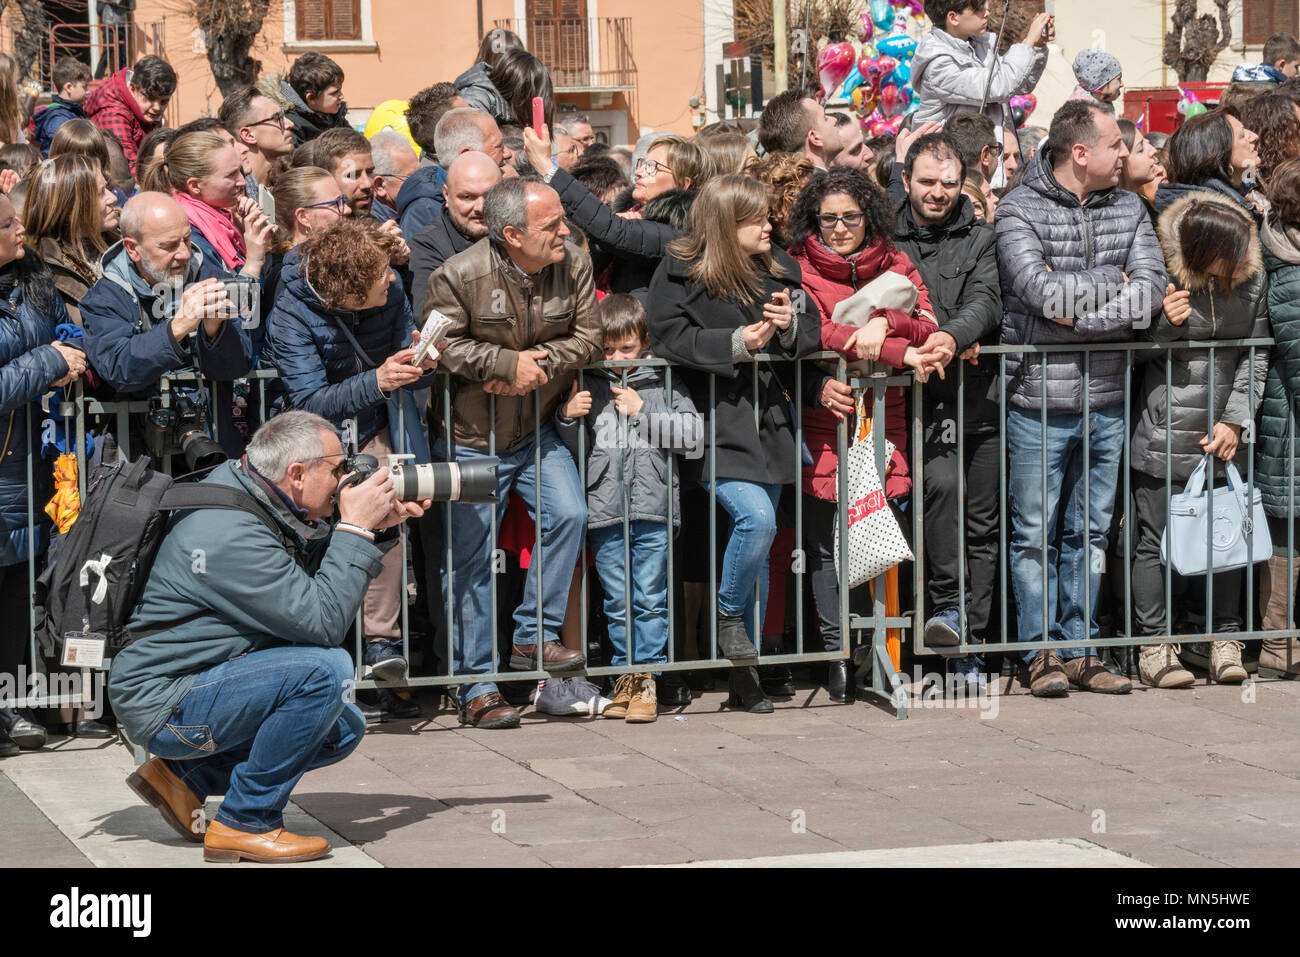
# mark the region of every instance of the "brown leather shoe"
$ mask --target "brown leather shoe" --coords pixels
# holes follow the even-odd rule
[[[1028,665],[1028,682],[1031,694],[1040,697],[1063,697],[1069,694],[1069,682],[1060,658],[1054,651],[1045,650],[1038,652]]]
[[[210,862],[234,862],[245,860],[260,863],[288,863],[310,861],[324,856],[331,850],[330,844],[325,838],[296,835],[281,828],[266,833],[250,833],[231,828],[214,819],[208,826],[204,841],[204,860]]]
[[[582,671],[585,666],[585,657],[581,652],[568,649],[557,641],[545,641],[542,646],[542,666],[545,671],[552,674],[565,674]],[[534,670],[536,665],[536,645],[512,645],[510,666],[511,670],[530,671]]]
[[[472,698],[461,707],[459,716],[460,724],[489,729],[518,728],[520,721],[520,712],[512,706],[495,690]]]
[[[159,811],[166,822],[181,837],[193,843],[203,843],[202,804],[189,788],[167,767],[161,758],[153,757],[127,777],[127,784],[136,794]]]
[[[1129,694],[1132,689],[1131,682],[1126,678],[1107,669],[1098,656],[1088,655],[1064,660],[1063,669],[1072,687],[1091,692],[1110,694]]]

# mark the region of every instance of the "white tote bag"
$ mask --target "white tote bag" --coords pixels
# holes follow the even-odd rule
[[[847,541],[848,557],[847,570],[842,567],[839,531],[834,535],[834,557],[837,574],[846,587],[855,587],[880,575],[904,561],[913,561],[913,555],[886,499],[883,484],[877,470],[873,437],[869,433],[866,438],[850,447],[846,457],[839,464],[839,468],[847,468]],[[889,462],[894,451],[894,445],[885,439],[885,461]]]

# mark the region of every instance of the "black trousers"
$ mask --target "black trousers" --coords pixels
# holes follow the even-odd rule
[[[924,533],[929,576],[931,611],[958,605],[965,582],[967,629],[973,639],[982,640],[989,624],[998,569],[999,499],[1001,461],[999,435],[996,425],[968,428],[964,438],[964,461],[959,461],[955,419],[936,419],[928,423],[924,444]],[[964,502],[965,570],[959,560],[959,543],[962,529],[959,525],[960,478],[964,470],[966,486]]]
[[[834,543],[837,532],[838,504],[805,494],[803,498],[803,515],[805,528],[804,543],[808,572],[812,588],[823,651],[836,651],[841,647],[839,582],[834,563]],[[810,642],[806,650],[814,650]]]
[[[1166,524],[1166,490],[1164,478],[1156,478],[1135,470],[1131,474],[1131,487],[1134,504],[1137,537],[1132,572],[1132,600],[1136,632],[1142,635],[1166,634],[1165,567],[1160,560],[1160,547]],[[1242,607],[1244,569],[1212,575],[1213,622],[1210,630],[1216,633],[1241,631],[1243,626]],[[1176,604],[1181,595],[1205,588],[1204,575],[1185,578],[1171,571],[1171,597]],[[1172,620],[1168,623],[1176,632],[1178,614],[1171,608]],[[1183,483],[1173,482],[1170,491],[1179,492]]]
[[[0,628],[0,675],[16,676],[19,665],[32,663],[28,661],[31,599],[28,581],[28,568],[26,560],[15,564],[0,567],[0,622],[4,622],[4,627]]]

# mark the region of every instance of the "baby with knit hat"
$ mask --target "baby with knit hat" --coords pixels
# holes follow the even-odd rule
[[[1072,66],[1078,85],[1069,98],[1070,100],[1089,99],[1114,113],[1114,101],[1119,97],[1122,90],[1122,66],[1114,55],[1098,49],[1090,48],[1081,51],[1076,55]]]

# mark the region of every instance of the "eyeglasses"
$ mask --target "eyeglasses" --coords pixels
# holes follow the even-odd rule
[[[314,457],[307,459],[308,462],[321,461],[326,461],[337,456],[342,456],[344,460],[331,470],[332,477],[336,481],[342,478],[344,469],[346,465],[346,453],[342,452]]]
[[[817,219],[823,230],[833,230],[841,221],[847,229],[855,229],[861,226],[864,220],[864,212],[849,212],[841,215],[823,214],[818,215]]]
[[[635,172],[639,174],[643,172],[648,176],[652,176],[656,175],[660,169],[671,174],[671,169],[667,166],[647,157],[636,163]]]
[[[285,111],[280,111],[272,115],[261,120],[251,123],[245,125],[249,128],[270,123],[275,123],[280,129],[285,129],[286,117]]]
[[[324,208],[332,208],[341,216],[345,215],[346,201],[344,197],[342,195],[332,200],[308,205],[301,208],[305,209]]]

